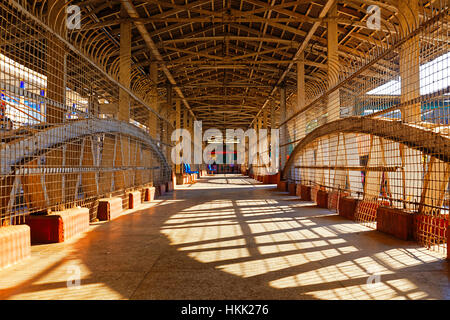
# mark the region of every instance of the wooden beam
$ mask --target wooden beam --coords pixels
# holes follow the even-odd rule
[[[145,26],[142,22],[135,22],[135,24],[142,37],[149,48],[152,54],[155,58],[160,64],[163,71],[170,83],[174,86],[178,85],[170,72],[165,65],[162,57],[157,48],[157,47],[151,38]],[[135,7],[130,0],[121,0],[122,4],[125,6],[129,16],[136,19],[140,18],[138,13]],[[175,89],[180,98],[184,99],[183,102],[186,107],[195,119],[195,115],[190,108],[189,104],[184,98],[183,92],[179,89]],[[189,5],[195,6],[194,5],[199,3],[200,1],[195,2]],[[205,3],[209,1],[204,1],[201,3]]]
[[[419,36],[413,36],[400,47],[400,57],[399,61],[400,65],[401,89],[401,102],[403,103],[414,100],[420,97],[420,63],[419,59],[420,55],[420,49]],[[398,10],[403,13],[398,17],[403,35],[406,35],[418,26],[419,20],[418,14],[419,12],[419,5],[417,1],[411,0],[398,0]],[[401,116],[403,121],[416,123],[421,121],[421,106],[420,101],[403,107],[401,111]]]
[[[120,42],[120,49],[119,72],[119,80],[121,84],[127,88],[130,88],[131,78],[131,22],[123,22],[120,26],[121,33]],[[129,93],[119,87],[119,106],[117,115],[117,119],[124,121],[129,121],[130,117],[130,98]],[[121,17],[126,16],[126,10],[122,4],[121,9]]]
[[[327,58],[328,70],[327,75],[328,89],[332,88],[338,83],[339,79],[340,71],[340,67],[338,51],[338,27],[336,22],[329,20],[327,27]],[[337,120],[340,116],[340,97],[339,90],[336,90],[328,96],[327,103],[327,121],[332,121]],[[330,9],[328,13],[329,16],[337,16],[337,3],[334,3]]]
[[[181,43],[209,41],[225,41],[230,40],[234,41],[251,42],[257,42],[278,43],[287,45],[292,46],[294,49],[299,43],[295,41],[283,39],[268,37],[255,37],[243,36],[226,35],[222,36],[211,36],[199,37],[183,38],[166,40],[156,43],[157,46],[161,48],[169,44]]]
[[[304,40],[300,45],[295,55],[294,56],[293,60],[297,60],[301,54],[306,48],[310,40],[321,23],[317,22],[313,24],[313,25],[307,34]],[[292,67],[294,63],[290,63],[281,76],[271,92],[270,95],[271,96],[274,94],[277,88],[284,80],[289,71]],[[319,18],[322,18],[326,16],[329,10],[336,0],[327,0],[327,1],[319,15]],[[261,108],[258,114],[267,106],[269,100],[267,99]],[[253,123],[254,119],[252,122]]]
[[[295,109],[295,111],[301,110],[305,105],[305,66],[304,55],[303,52],[300,56],[300,60],[297,64],[297,105]]]

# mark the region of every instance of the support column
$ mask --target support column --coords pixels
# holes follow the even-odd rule
[[[130,88],[131,72],[131,22],[122,22],[120,25],[120,50],[119,73],[119,80],[122,85],[127,88]],[[131,99],[128,93],[124,89],[119,88],[119,106],[118,110],[117,119],[119,120],[128,122],[130,118],[130,103]],[[126,19],[127,15],[126,10],[122,4],[121,11],[121,17]]]
[[[90,90],[90,92],[88,100],[88,110],[90,115],[97,118],[99,115],[99,105],[97,97],[94,94],[94,90],[91,85]]]
[[[269,125],[268,127],[268,110],[266,107],[263,111],[263,127],[264,129],[268,129]]]
[[[152,83],[150,90],[151,102],[151,108],[156,111],[158,110],[158,94],[157,90],[158,78],[158,68],[157,63],[154,61],[150,63],[150,67],[149,71],[150,75],[150,79]],[[159,137],[157,137],[158,117],[153,112],[149,111],[148,122],[148,128],[150,136],[156,139]]]
[[[181,129],[181,102],[178,98],[178,100],[176,100],[176,122],[175,129]],[[176,172],[177,174],[181,174],[182,173],[180,164],[177,164],[176,167]],[[177,152],[176,158],[176,162],[179,163],[180,161],[180,157],[178,153]]]
[[[189,132],[188,116],[188,112],[187,108],[184,108],[183,113],[183,129],[188,130]],[[188,141],[188,143],[191,143],[191,141]]]
[[[266,134],[265,139],[262,141],[264,153],[262,155],[262,160],[265,165],[263,169],[263,175],[267,175],[269,173],[267,169],[270,165],[269,160],[269,154],[270,146],[269,148],[270,142],[270,133],[268,123],[268,110],[266,107],[263,111],[263,116],[262,129],[265,129],[267,133]]]
[[[302,52],[299,58],[299,62],[297,62],[297,107],[295,111],[296,112],[304,108],[305,106],[305,76],[304,65],[305,67],[304,58],[304,53]]]
[[[276,165],[279,159],[278,158],[279,152],[278,147],[279,149],[279,142],[275,144],[275,146],[276,150],[272,149],[272,130],[276,129],[276,123],[275,104],[271,103],[270,108],[270,119],[269,123],[270,127],[270,133],[268,136],[270,147],[271,170],[271,174],[275,174],[278,173],[279,167]]]
[[[276,127],[276,122],[275,115],[276,117],[275,110],[275,105],[273,104],[271,104],[270,111],[270,127],[271,129],[275,129]]]
[[[184,108],[183,113],[183,128],[187,130],[189,129],[188,126],[188,112],[186,108]]]
[[[412,103],[413,100],[420,97],[420,66],[419,62],[420,48],[419,36],[416,35],[407,41],[401,46],[399,63],[401,82],[401,97],[400,99],[403,106],[401,113],[403,121],[416,123],[421,121],[421,103],[419,102]],[[403,14],[399,14],[399,20],[403,36],[405,36],[416,28],[418,24],[419,3],[415,0],[398,0],[398,10]]]
[[[283,123],[286,119],[286,89],[283,85],[283,87],[280,87],[280,122]],[[283,145],[287,143],[287,125],[286,123],[281,126],[280,139],[280,145]],[[287,146],[282,146],[280,151],[281,159],[280,163],[281,169],[284,169],[285,163],[286,165],[287,155]]]
[[[255,150],[253,156],[252,160],[250,164],[252,167],[252,173],[257,176],[258,170],[257,166],[260,164],[258,163],[259,157],[258,150],[257,146],[254,146]],[[258,119],[255,119],[254,123],[253,124],[253,128],[257,137],[258,134]],[[252,150],[252,146],[249,145],[249,151]]]
[[[190,134],[191,140],[191,151],[195,150],[194,149],[194,143],[193,136],[194,138],[193,131],[193,118],[192,118],[190,113],[186,110],[187,118],[187,127]],[[193,159],[193,152],[191,152],[191,158],[189,159],[190,163],[191,170],[195,171],[197,171],[193,169],[196,167],[194,167],[192,157]]]
[[[172,85],[168,83],[167,88],[167,103],[165,113],[164,113],[166,118],[169,122],[171,121],[173,106],[173,94]],[[169,132],[169,128],[170,128],[169,124],[165,121],[163,121],[163,132],[164,140],[163,140],[168,146],[170,143],[170,138],[171,132]],[[167,147],[166,156],[168,160],[170,156],[170,149],[171,148]]]
[[[63,44],[55,35],[49,35],[47,46],[47,98],[59,104],[65,105],[66,87],[66,57],[67,55]],[[50,9],[48,20],[54,23],[54,30],[62,30],[65,34],[66,30],[66,20],[65,7],[65,2],[57,0],[49,0],[48,5]],[[51,123],[60,123],[64,122],[65,116],[65,112],[63,106],[58,106],[47,104],[46,107],[46,122]]]
[[[303,51],[300,57],[300,61],[297,64],[297,106],[295,112],[302,110],[305,106],[305,83],[304,60],[304,56]],[[302,138],[305,134],[305,125],[306,127],[305,115],[298,118],[300,123],[295,127],[298,127],[299,132],[295,132],[294,139]]]
[[[338,27],[337,23],[335,19],[330,19],[327,23],[327,54],[328,76],[328,87],[330,88],[337,84],[340,67],[339,65],[338,48]],[[340,115],[340,98],[339,89],[330,94],[328,97],[327,106],[327,117],[326,122],[330,122],[339,119]],[[328,12],[328,17],[335,18],[337,15],[337,3],[335,2]]]
[[[258,143],[257,150],[258,154],[257,171],[257,175],[262,175],[263,169],[262,165],[263,161],[263,155],[259,147],[259,145],[261,138],[261,132],[263,120],[262,118],[263,116],[261,113],[257,119],[257,129]]]

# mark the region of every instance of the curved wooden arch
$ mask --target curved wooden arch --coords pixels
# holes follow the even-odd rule
[[[349,117],[328,123],[314,130],[303,138],[295,147],[282,171],[282,177],[286,179],[287,175],[293,164],[297,154],[312,142],[321,137],[335,133],[361,133],[374,135],[403,144],[411,148],[432,156],[444,162],[450,162],[450,139],[440,134],[415,126],[398,121],[386,120],[374,118],[360,117]]]
[[[0,173],[6,175],[12,173],[15,166],[41,153],[42,150],[48,150],[69,142],[76,139],[96,134],[107,133],[118,133],[128,135],[141,141],[152,149],[158,156],[160,162],[167,171],[171,169],[164,154],[158,146],[155,140],[147,133],[143,130],[131,124],[113,119],[84,119],[57,126],[53,126],[25,138],[12,141],[0,151]]]
[[[0,214],[4,217],[13,217],[15,209],[24,206],[26,214],[79,205],[80,201],[92,208],[99,197],[114,193],[121,193],[128,189],[139,187],[148,183],[166,183],[170,178],[170,167],[163,152],[155,140],[144,131],[128,123],[110,119],[84,119],[55,126],[37,127],[30,130],[23,129],[20,134],[11,136],[12,140],[6,143],[1,150],[0,169]],[[38,133],[33,131],[39,129]]]

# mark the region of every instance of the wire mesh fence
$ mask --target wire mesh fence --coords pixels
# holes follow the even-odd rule
[[[289,159],[285,168],[285,177],[292,181],[313,186],[319,186],[330,191],[344,191],[361,200],[355,216],[356,220],[374,228],[377,207],[383,205],[398,208],[416,215],[415,220],[416,239],[427,247],[446,252],[450,202],[449,189],[450,160],[449,156],[450,114],[449,76],[450,66],[448,1],[418,2],[419,7],[407,9],[412,15],[398,14],[395,21],[385,21],[387,30],[372,31],[369,49],[360,48],[364,54],[358,59],[351,59],[340,51],[339,64],[328,65],[336,76],[314,81],[307,82],[305,107],[291,114],[281,125],[281,149],[285,148]],[[295,94],[289,102],[294,110],[297,98]],[[388,28],[395,24],[397,28]]]
[[[164,183],[170,179],[171,167],[168,163],[170,147],[168,131],[172,131],[171,106],[164,105],[163,114],[158,113],[158,94],[156,84],[134,68],[131,61],[125,61],[112,57],[108,59],[82,44],[90,37],[89,44],[100,40],[94,33],[81,35],[77,30],[67,30],[64,12],[67,5],[64,1],[49,1],[46,6],[34,6],[32,1],[0,1],[0,115],[1,163],[0,192],[1,226],[23,223],[25,215],[80,206],[91,208],[91,219],[95,218],[97,199],[107,196],[123,195],[124,191],[144,185]],[[126,81],[119,74],[124,63],[132,67]],[[144,89],[144,84],[153,88],[150,93]]]

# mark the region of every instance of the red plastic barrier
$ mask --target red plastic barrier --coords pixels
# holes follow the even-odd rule
[[[352,198],[347,197],[343,197],[339,199],[338,208],[338,214],[341,216],[354,221],[355,217],[356,210],[359,200]]]
[[[78,234],[87,230],[89,226],[89,209],[85,208],[75,208],[53,213],[48,215],[37,216],[31,215],[27,216],[26,223],[30,228],[31,232],[31,243],[52,243],[65,241]]]
[[[100,220],[104,221],[108,220],[112,220],[120,216],[123,210],[122,205],[122,198],[118,197],[114,197],[110,198],[100,199],[99,202],[97,212],[97,218]]]
[[[318,190],[317,192],[316,201],[318,207],[323,208],[328,208],[328,194],[326,191],[322,190]]]
[[[269,175],[269,183],[272,184],[278,184],[278,183],[280,180],[280,173],[278,173],[274,175]]]
[[[168,181],[165,185],[166,191],[169,192],[173,191],[173,183],[172,181]]]
[[[348,192],[332,191],[328,193],[328,209],[337,211],[339,202],[341,198],[350,196],[350,194]]]
[[[317,193],[320,189],[320,187],[318,186],[312,186],[311,189],[311,201],[315,202],[316,204],[317,202]]]
[[[166,186],[165,184],[161,184],[156,186],[156,195],[159,196],[163,196],[165,194],[166,190]]]
[[[149,202],[153,201],[155,197],[155,187],[146,187],[143,189],[144,195],[144,201]]]
[[[404,240],[413,240],[413,234],[414,214],[408,213],[402,210],[388,207],[380,206],[377,210],[377,215],[376,219],[377,223],[377,230],[394,236],[397,238]]]
[[[289,183],[288,186],[289,195],[295,196],[296,194],[296,186],[298,186],[294,183]]]
[[[31,246],[30,227],[27,225],[16,225],[12,226],[6,226],[0,228],[0,269],[2,269],[19,262],[24,259],[30,257],[31,253]]]
[[[300,190],[300,196],[301,200],[307,201],[311,201],[311,186],[301,185]]]
[[[141,203],[141,192],[139,191],[128,192],[128,205],[129,209],[133,209],[140,205]]]
[[[301,197],[301,184],[296,184],[296,197],[297,195],[300,199]]]
[[[277,189],[280,191],[285,192],[287,191],[287,181],[279,181],[277,185]]]

